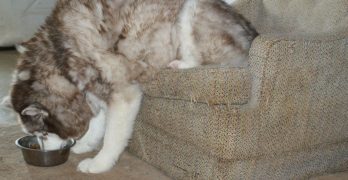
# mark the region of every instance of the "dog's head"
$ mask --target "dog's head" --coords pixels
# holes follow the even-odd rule
[[[89,122],[89,120],[94,116],[86,100],[84,93],[79,90],[62,72],[53,61],[48,58],[54,58],[44,53],[39,54],[30,52],[30,48],[21,54],[14,75],[10,98],[13,109],[17,112],[19,121],[22,126],[24,131],[31,134],[42,133],[40,134],[52,133],[57,135],[63,139],[71,138],[78,139],[87,131]]]

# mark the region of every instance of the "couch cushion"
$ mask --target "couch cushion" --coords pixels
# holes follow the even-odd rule
[[[158,73],[154,80],[144,85],[144,93],[148,96],[182,100],[194,102],[205,103],[210,105],[225,104],[234,104],[239,105],[247,103],[249,99],[251,86],[251,78],[250,73],[247,68],[236,68],[226,67],[222,68],[212,67],[201,67],[203,68],[198,68],[186,70],[164,70]]]

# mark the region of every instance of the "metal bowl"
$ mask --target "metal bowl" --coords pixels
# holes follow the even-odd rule
[[[38,140],[36,136],[26,136],[21,138],[20,138],[15,141],[15,144],[21,149],[24,159],[28,164],[36,166],[47,167],[59,165],[65,163],[68,159],[70,151],[70,148],[75,145],[75,140],[72,139],[68,140],[66,144],[63,148],[56,150],[45,151],[43,150],[31,148],[30,147],[34,146],[38,146]]]

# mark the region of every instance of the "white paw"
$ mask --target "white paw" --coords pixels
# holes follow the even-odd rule
[[[77,170],[84,173],[100,173],[105,172],[111,169],[113,166],[114,165],[113,162],[107,161],[102,161],[95,158],[87,158],[79,163]]]
[[[174,69],[179,69],[182,63],[183,62],[179,60],[175,60],[171,62],[170,62],[167,67]]]
[[[73,149],[71,149],[73,153],[78,154],[80,154],[90,152],[94,150],[94,148],[85,143],[77,143],[76,145],[71,148]]]
[[[171,62],[166,66],[173,69],[186,69],[193,68],[198,66],[200,65],[195,62],[189,62],[181,60],[175,60]]]

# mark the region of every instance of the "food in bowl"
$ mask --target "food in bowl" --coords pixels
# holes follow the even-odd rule
[[[39,150],[40,149],[40,145],[38,144],[30,144],[29,147],[31,149],[38,149]]]

